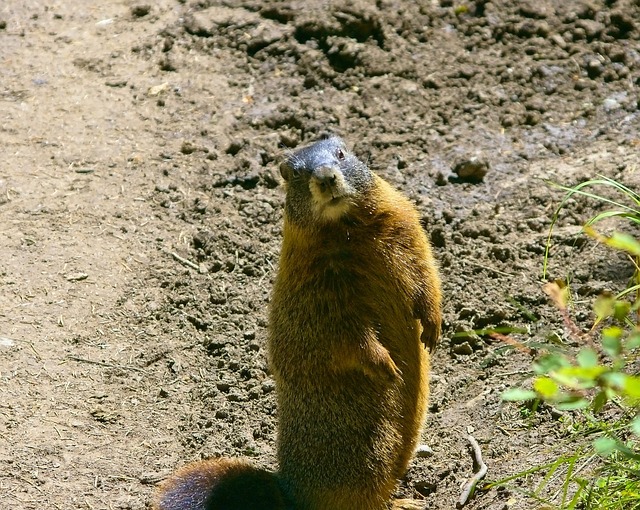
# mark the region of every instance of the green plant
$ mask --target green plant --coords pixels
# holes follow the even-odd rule
[[[532,366],[535,375],[530,389],[514,388],[503,393],[503,399],[510,401],[528,401],[543,402],[561,411],[574,411],[581,422],[586,424],[580,437],[593,436],[593,441],[582,444],[570,455],[561,455],[553,463],[536,467],[493,484],[500,484],[533,473],[546,473],[539,484],[528,496],[554,505],[542,496],[543,489],[547,487],[551,478],[562,471],[564,480],[554,499],[559,508],[600,508],[623,509],[640,508],[640,415],[640,378],[638,371],[640,340],[640,242],[630,234],[616,231],[609,235],[598,233],[594,226],[608,218],[626,219],[633,225],[640,225],[640,195],[615,180],[601,177],[571,187],[554,185],[567,192],[553,216],[545,253],[543,273],[546,277],[553,229],[569,199],[575,195],[593,198],[613,207],[590,218],[583,227],[583,232],[598,242],[628,256],[633,268],[633,275],[627,287],[617,294],[600,296],[594,303],[595,324],[590,332],[583,333],[571,317],[569,287],[562,281],[549,282],[543,288],[559,310],[569,335],[582,346],[576,351],[555,348],[543,350]],[[604,186],[617,193],[615,200],[592,191]],[[588,461],[598,459],[597,469],[583,470]]]

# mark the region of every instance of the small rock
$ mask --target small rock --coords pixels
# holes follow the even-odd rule
[[[438,89],[442,88],[443,85],[441,81],[436,77],[432,75],[430,75],[425,78],[422,83],[423,87],[430,89],[438,90]]]
[[[567,47],[567,44],[563,37],[559,34],[555,34],[550,37],[551,41],[561,48],[564,49]]]
[[[167,364],[169,369],[172,373],[177,374],[181,372],[182,368],[179,362],[179,361],[171,359],[172,360],[169,360]]]
[[[96,27],[101,28],[107,27],[108,26],[114,23],[114,20],[110,18],[106,19],[104,19],[97,22],[95,23]]]
[[[485,160],[475,156],[458,162],[453,166],[453,171],[460,179],[464,181],[477,183],[482,181],[489,169],[489,163]]]
[[[76,273],[70,273],[66,275],[65,274],[65,279],[72,282],[75,281],[80,281],[84,280],[88,278],[88,274],[80,272]]]
[[[601,75],[604,69],[603,65],[600,61],[596,59],[591,59],[587,64],[587,73],[590,78],[593,79]]]
[[[537,125],[540,121],[540,115],[537,113],[533,111],[529,111],[525,113],[524,122],[525,125],[533,126]]]
[[[110,80],[107,80],[105,83],[106,86],[114,88],[122,88],[126,86],[127,84],[127,80],[125,79],[114,79]]]
[[[198,150],[198,149],[194,143],[188,141],[184,141],[181,147],[180,151],[181,153],[186,155],[191,154],[194,152]]]
[[[520,14],[525,17],[538,19],[542,19],[546,18],[548,14],[546,9],[543,3],[541,2],[526,1],[521,4],[519,8]]]
[[[93,418],[102,423],[108,424],[112,424],[117,422],[119,418],[119,414],[117,412],[111,411],[101,406],[98,406],[90,410],[90,413]]]
[[[620,108],[620,104],[616,99],[612,98],[608,98],[603,101],[603,107],[606,112],[610,112],[616,110]]]
[[[166,82],[162,83],[162,84],[150,87],[147,92],[147,95],[152,96],[156,96],[167,91],[170,85]]]
[[[0,347],[7,348],[13,347],[15,345],[15,341],[10,338],[0,336]]]
[[[434,451],[429,446],[425,445],[420,445],[416,448],[415,455],[415,456],[421,458],[430,457],[434,455]]]
[[[273,380],[269,379],[267,379],[262,383],[261,388],[262,386],[262,391],[266,394],[273,392],[275,389],[275,384]]]
[[[468,342],[463,342],[463,343],[456,345],[452,347],[452,351],[456,354],[461,355],[470,355],[474,352],[472,348]]]
[[[218,390],[225,393],[229,391],[231,387],[231,384],[227,381],[219,381],[215,383]]]
[[[477,72],[477,71],[474,67],[470,66],[463,66],[454,74],[453,78],[462,78],[467,80],[472,78]]]
[[[184,17],[184,27],[186,31],[190,34],[195,35],[201,37],[211,37],[213,34],[212,29],[207,28],[207,20],[198,13],[194,13],[188,15]]]
[[[598,37],[603,31],[605,27],[603,24],[597,21],[585,19],[581,19],[576,22],[576,28],[584,30],[585,35],[588,40],[592,40]]]
[[[546,110],[546,106],[545,102],[542,98],[538,97],[533,97],[525,103],[526,110],[531,111],[537,111],[543,114]]]
[[[507,114],[502,117],[501,121],[501,125],[506,128],[511,127],[517,124],[517,120],[515,116],[511,114]]]

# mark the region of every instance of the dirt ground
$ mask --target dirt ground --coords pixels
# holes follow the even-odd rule
[[[543,253],[551,216],[562,195],[546,181],[574,184],[600,173],[638,187],[640,138],[640,4],[637,0],[435,1],[160,0],[147,3],[123,0],[6,0],[0,4],[0,509],[145,509],[157,480],[190,460],[219,455],[251,457],[256,464],[276,469],[274,450],[277,410],[265,353],[266,310],[280,247],[283,196],[277,166],[285,150],[328,133],[341,134],[371,167],[409,195],[419,207],[442,268],[445,299],[444,337],[434,360],[430,412],[423,440],[435,450],[432,457],[416,459],[398,493],[424,499],[428,509],[454,509],[462,484],[473,472],[466,436],[469,431],[479,440],[493,481],[538,464],[567,448],[567,417],[547,410],[529,419],[519,406],[500,402],[503,389],[528,381],[531,356],[487,337],[454,338],[456,332],[505,326],[527,330],[511,337],[526,344],[566,338],[560,318],[541,290]],[[593,203],[579,199],[565,209],[554,235],[549,278],[572,276],[578,323],[589,325],[589,303],[600,291],[622,289],[631,273],[628,262],[580,238],[579,225],[595,211]],[[477,494],[469,509],[537,509],[516,487]]]

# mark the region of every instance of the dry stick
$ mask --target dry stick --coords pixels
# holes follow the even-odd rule
[[[115,364],[97,361],[87,359],[74,356],[67,356],[67,358],[73,361],[101,366],[103,367],[120,369],[136,371],[146,373],[144,369],[138,367]]]
[[[488,470],[488,469],[482,458],[482,455],[479,444],[473,436],[469,435],[468,434],[467,439],[471,445],[475,463],[479,468],[475,475],[468,481],[461,495],[457,504],[457,508],[462,508],[467,502],[473,493],[476,486],[479,481],[484,478]]]
[[[501,271],[490,266],[474,262],[469,260],[465,260],[465,263],[467,263],[473,266],[480,268],[485,269],[499,275],[510,277],[515,276],[514,274],[509,273]]]
[[[196,270],[200,269],[198,265],[193,262],[178,255],[177,253],[166,250],[162,250],[166,253],[170,255],[175,259],[181,263]]]

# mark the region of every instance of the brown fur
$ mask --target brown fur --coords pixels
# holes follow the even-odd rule
[[[175,472],[172,476],[162,483],[151,508],[161,510],[241,510],[276,510],[286,508],[275,474],[258,470],[245,461],[234,459],[211,459],[192,463]]]
[[[320,225],[311,231],[285,220],[284,236],[279,273],[274,288],[271,309],[270,359],[276,381],[279,406],[279,444],[280,478],[302,510],[375,510],[385,508],[399,477],[403,476],[417,444],[425,413],[428,391],[429,354],[423,346],[434,347],[440,331],[440,286],[431,250],[414,207],[379,177],[374,176],[374,186],[361,202],[353,205],[345,222]]]
[[[431,248],[412,203],[346,151],[341,140],[336,138],[313,145],[290,156],[281,171],[287,182],[287,202],[281,258],[270,307],[269,356],[276,383],[279,410],[278,453],[280,468],[277,476],[229,460],[240,482],[247,475],[243,490],[254,491],[258,478],[280,496],[264,495],[259,499],[275,498],[265,507],[233,506],[155,505],[157,510],[188,510],[269,508],[275,510],[387,510],[398,479],[403,476],[417,444],[425,415],[428,392],[429,350],[434,349],[440,333],[440,283]],[[226,476],[224,461],[205,461],[178,472],[160,491],[165,495],[178,485],[176,501],[201,474],[211,482],[213,494],[220,491]],[[411,502],[397,502],[393,508],[412,508]],[[282,498],[295,503],[287,506]]]

